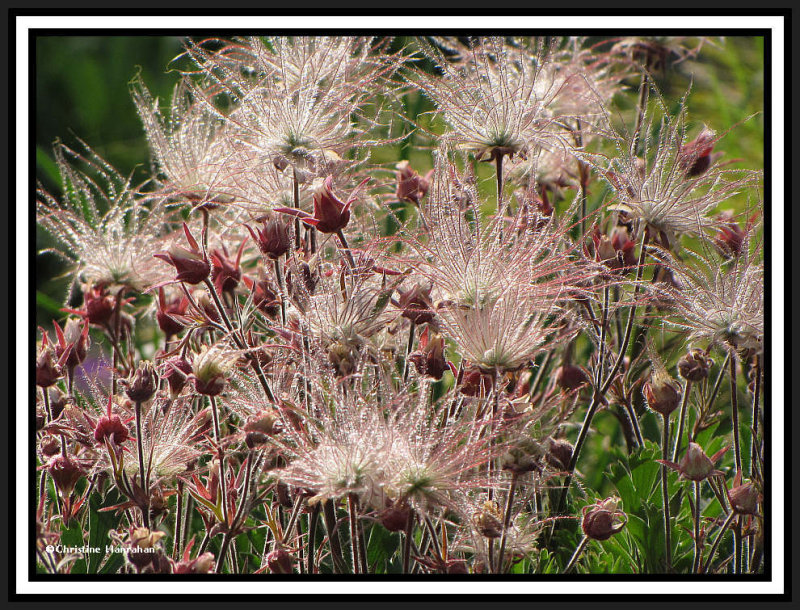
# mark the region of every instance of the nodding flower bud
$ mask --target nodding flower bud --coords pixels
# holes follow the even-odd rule
[[[116,303],[114,297],[110,295],[102,285],[89,287],[84,293],[85,316],[91,325],[104,326],[111,318],[114,312]]]
[[[275,319],[279,315],[281,310],[280,306],[281,302],[278,293],[267,279],[254,280],[247,276],[242,279],[251,292],[253,305],[264,314],[270,318]]]
[[[613,497],[600,501],[593,505],[586,506],[583,510],[582,529],[585,535],[589,538],[594,540],[603,541],[618,533],[623,529],[627,522],[627,516],[623,511],[618,509],[619,498]]]
[[[688,381],[694,382],[698,382],[708,377],[709,371],[714,363],[712,359],[708,357],[707,352],[699,348],[692,349],[678,361],[677,366],[678,371],[681,376]]]
[[[276,260],[288,252],[291,247],[291,241],[288,226],[276,217],[268,221],[264,221],[263,227],[255,232],[249,225],[247,228],[253,238],[261,253],[271,259]]]
[[[280,574],[290,574],[293,570],[293,559],[287,551],[283,549],[277,549],[267,554],[266,559],[266,564],[271,573]]]
[[[474,397],[483,396],[488,396],[491,390],[494,379],[492,375],[482,372],[479,367],[471,364],[464,369],[461,381],[460,392],[468,396]]]
[[[175,245],[168,252],[155,254],[154,256],[161,259],[175,267],[177,272],[176,281],[182,281],[194,285],[201,283],[208,278],[211,271],[211,265],[207,257],[184,222],[184,232],[190,247],[189,249]]]
[[[702,175],[710,168],[712,161],[712,153],[716,139],[716,133],[706,126],[697,137],[692,141],[685,145],[680,147],[678,162],[679,166],[685,171],[687,177],[696,177]]]
[[[47,335],[43,330],[41,346],[36,360],[35,371],[36,385],[43,388],[47,388],[53,386],[62,375],[61,367],[58,363],[58,358],[55,347],[49,341]]]
[[[408,524],[408,520],[412,512],[411,507],[404,501],[395,502],[387,498],[387,506],[377,515],[380,522],[388,531],[393,532],[404,531]]]
[[[235,362],[237,356],[226,354],[217,347],[210,348],[203,346],[201,353],[193,360],[192,373],[195,389],[198,393],[210,396],[215,396],[221,393],[225,386],[227,374]]]
[[[571,443],[564,439],[557,439],[549,438],[549,450],[546,456],[548,463],[555,468],[566,470],[568,467],[572,457],[573,447]]]
[[[116,445],[120,445],[128,439],[129,435],[129,430],[118,415],[111,412],[112,400],[110,396],[106,413],[99,418],[95,426],[93,435],[95,440],[100,444],[104,443],[106,438]]]
[[[58,454],[61,450],[61,442],[57,437],[50,435],[45,435],[39,443],[39,450],[42,456],[49,461],[54,456]]]
[[[180,394],[193,370],[190,362],[181,356],[175,356],[165,361],[162,377],[166,380],[169,386],[172,398],[176,397]]]
[[[649,408],[665,417],[670,415],[679,405],[681,400],[681,387],[677,382],[667,376],[666,377],[658,374],[654,374],[643,384],[643,394]]]
[[[751,515],[756,515],[759,501],[759,493],[753,483],[740,484],[741,478],[741,473],[737,473],[734,485],[727,494],[732,510],[738,514]]]
[[[152,362],[146,361],[141,361],[132,376],[127,382],[126,396],[135,403],[143,403],[151,399],[156,393],[158,386],[158,376],[155,368]]]
[[[562,390],[566,392],[573,391],[591,382],[589,376],[585,370],[578,366],[570,364],[566,364],[557,368],[553,374],[553,378],[556,385]]]
[[[731,211],[727,210],[720,213],[716,218],[720,226],[718,233],[714,236],[713,241],[723,255],[727,257],[736,257],[740,255],[745,241],[746,232],[735,219]]]
[[[442,378],[444,373],[448,368],[444,355],[444,339],[441,334],[435,333],[429,335],[427,327],[420,338],[420,349],[409,355],[409,359],[415,366],[419,374],[438,380]]]
[[[88,320],[85,320],[82,327],[80,321],[75,318],[70,318],[65,325],[63,332],[57,322],[54,323],[55,330],[58,340],[58,344],[55,349],[59,360],[59,364],[66,366],[68,370],[72,370],[84,361],[86,358],[90,341],[88,332],[89,326]]]
[[[276,208],[276,212],[283,213],[298,217],[305,223],[316,228],[321,233],[336,233],[344,229],[350,221],[350,207],[355,200],[358,192],[368,179],[364,180],[355,188],[346,202],[342,202],[333,192],[332,187],[333,176],[328,176],[323,183],[313,194],[313,203],[314,211],[313,215],[298,209],[290,208]]]
[[[182,331],[186,324],[179,319],[185,315],[189,302],[187,298],[182,295],[168,302],[163,288],[159,288],[158,305],[156,313],[156,319],[159,327],[166,336],[168,340]]]
[[[480,534],[487,538],[499,538],[502,534],[503,529],[502,518],[499,506],[496,501],[485,501],[480,510],[473,515],[473,521]]]
[[[71,494],[77,482],[84,473],[80,465],[68,455],[58,454],[49,461],[47,465],[46,470],[53,480],[57,488],[61,494],[65,498]]]
[[[270,409],[261,411],[247,420],[244,427],[246,445],[251,449],[266,442],[270,436],[271,436],[281,431],[281,424],[278,412]]]
[[[680,478],[695,481],[703,481],[711,476],[725,474],[714,468],[715,464],[719,459],[728,449],[728,446],[719,451],[710,458],[705,454],[701,446],[693,442],[689,442],[686,453],[679,464],[663,460],[656,460],[673,470],[680,472]]]
[[[396,165],[397,172],[396,173],[397,184],[396,195],[399,201],[407,201],[419,205],[420,200],[424,197],[430,187],[430,179],[434,170],[432,170],[422,178],[410,165],[409,161],[404,160]]]
[[[435,316],[433,309],[433,303],[431,297],[431,287],[424,286],[416,284],[405,292],[398,290],[399,296],[398,301],[399,305],[402,310],[402,316],[410,320],[416,324],[422,324],[431,322]]]
[[[216,249],[212,251],[211,257],[212,267],[211,273],[213,282],[218,291],[223,292],[233,293],[241,279],[242,275],[240,268],[241,257],[247,240],[245,239],[240,246],[235,259],[229,258],[227,250],[223,245],[222,251]]]

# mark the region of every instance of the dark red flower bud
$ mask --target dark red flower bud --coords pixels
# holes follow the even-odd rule
[[[756,515],[759,501],[759,493],[753,483],[739,484],[741,477],[740,472],[736,478],[736,483],[732,489],[727,492],[728,497],[732,510],[738,514],[751,515]]]
[[[243,279],[246,286],[250,289],[255,307],[270,318],[275,319],[280,313],[280,306],[281,302],[277,291],[267,279],[254,280],[245,275]]]
[[[161,259],[175,267],[177,274],[175,279],[193,285],[201,283],[208,278],[211,271],[211,265],[207,257],[202,251],[199,245],[190,232],[187,226],[184,222],[183,229],[190,246],[189,250],[180,246],[174,246],[167,252],[153,255]]]
[[[643,388],[643,394],[648,407],[654,411],[666,417],[674,411],[679,406],[681,399],[681,388],[679,384],[667,375],[657,374],[651,375],[649,380],[644,383]]]
[[[420,339],[420,349],[409,355],[409,359],[415,366],[419,374],[438,380],[442,378],[445,371],[449,369],[444,356],[444,339],[440,334],[436,333],[428,334],[428,328],[426,328]]]
[[[109,408],[106,414],[100,417],[96,424],[93,436],[98,443],[103,444],[105,439],[108,439],[116,445],[120,445],[128,439],[129,435],[128,427],[124,424],[119,416],[110,412],[111,401],[109,401]]]
[[[82,328],[79,320],[74,318],[70,318],[65,325],[63,333],[57,322],[54,323],[55,330],[58,340],[58,344],[55,349],[61,365],[66,366],[69,370],[73,369],[83,362],[87,355],[90,342],[88,330],[89,326],[88,320],[85,320]]]
[[[282,574],[288,574],[292,573],[294,560],[288,552],[282,549],[276,549],[268,554],[266,558],[266,563],[271,573]]]
[[[405,160],[396,165],[397,172],[396,173],[397,184],[396,195],[399,201],[407,201],[419,205],[420,200],[425,196],[430,186],[430,178],[432,175],[432,170],[424,177],[420,176],[410,165],[409,161]]]
[[[47,472],[52,478],[57,488],[63,497],[69,496],[73,490],[77,482],[84,473],[79,464],[68,455],[58,454],[49,461],[47,467]]]
[[[61,451],[61,442],[57,437],[50,435],[45,435],[39,443],[39,450],[43,458],[49,460]]]
[[[609,498],[592,505],[583,508],[582,529],[585,535],[591,539],[601,541],[606,540],[623,529],[627,521],[627,517],[623,511],[617,509],[618,502],[618,498]]]
[[[694,348],[678,361],[677,366],[679,374],[686,380],[694,382],[699,382],[708,377],[710,368],[713,366],[713,360],[709,358],[706,352],[699,348]]]
[[[276,208],[276,212],[285,213],[298,217],[305,223],[314,227],[322,233],[337,233],[346,227],[350,218],[350,207],[355,200],[358,192],[368,179],[361,182],[353,191],[346,202],[342,202],[332,191],[332,176],[328,176],[320,188],[316,190],[313,196],[314,214],[310,215],[304,211],[291,208]]]
[[[47,388],[55,384],[62,375],[61,368],[58,363],[58,356],[55,348],[49,341],[46,333],[43,330],[42,341],[37,357],[35,370],[36,380],[36,385],[43,388]]]
[[[190,362],[184,358],[179,356],[175,356],[164,362],[164,371],[162,376],[167,382],[170,388],[170,391],[173,398],[180,394],[192,372],[192,366]]]
[[[398,300],[400,308],[402,309],[402,315],[416,324],[422,324],[431,322],[435,317],[431,295],[431,287],[424,286],[417,284],[405,292],[398,290],[399,296]]]
[[[404,531],[408,524],[408,520],[412,509],[404,502],[395,503],[388,499],[386,508],[379,513],[378,517],[380,522],[388,531],[393,532]]]
[[[86,316],[90,324],[101,326],[107,324],[114,312],[116,303],[115,298],[107,293],[105,289],[101,286],[93,286],[84,293],[84,301],[86,309]]]
[[[571,460],[573,451],[573,446],[565,439],[554,439],[552,437],[549,441],[549,450],[546,456],[548,463],[554,467],[563,470],[567,469]]]
[[[472,365],[468,365],[464,370],[461,383],[460,392],[468,396],[474,397],[481,396],[488,396],[491,390],[493,382],[493,376],[482,372],[479,367]]]
[[[242,276],[240,265],[242,253],[247,240],[245,239],[241,244],[235,259],[230,259],[224,245],[221,251],[214,249],[211,256],[212,264],[212,280],[218,291],[232,293],[236,288]]]
[[[261,253],[273,260],[278,259],[289,251],[291,247],[291,241],[288,225],[276,218],[266,221],[261,229],[254,231],[251,227],[247,226],[247,228],[253,238]]]
[[[705,173],[709,168],[712,162],[712,153],[716,138],[715,132],[706,127],[701,132],[696,139],[680,148],[678,161],[679,165],[685,172],[688,177],[696,177]]]
[[[159,288],[158,308],[156,312],[156,319],[159,326],[166,336],[168,340],[182,331],[185,326],[184,322],[179,318],[184,316],[189,303],[188,299],[182,295],[170,301],[167,301],[163,288]]]
[[[717,216],[717,220],[720,224],[720,229],[714,238],[714,242],[722,254],[728,257],[736,257],[741,254],[746,235],[746,232],[734,218],[732,211],[724,211]]]
[[[721,471],[715,470],[714,465],[719,459],[728,449],[727,446],[715,454],[710,458],[705,454],[701,446],[693,442],[689,442],[686,453],[679,464],[675,464],[664,460],[656,460],[668,467],[679,472],[681,478],[694,481],[702,481],[713,475],[719,475],[723,474]]]
[[[158,386],[158,376],[154,366],[150,361],[141,361],[132,376],[127,383],[126,395],[134,402],[139,403],[143,403],[151,399],[156,393]]]
[[[589,383],[590,379],[586,371],[582,368],[578,366],[570,364],[566,364],[557,368],[553,373],[553,378],[557,386],[562,390],[566,392],[575,390]]]

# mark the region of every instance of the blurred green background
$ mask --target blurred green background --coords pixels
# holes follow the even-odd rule
[[[77,138],[82,139],[124,175],[136,170],[137,177],[145,178],[150,159],[145,138],[127,84],[139,72],[152,92],[163,100],[169,97],[179,77],[172,60],[182,53],[182,38],[175,36],[41,36],[36,39],[35,70],[37,177],[47,190],[59,194],[59,180],[52,153],[53,142],[58,137],[70,146],[78,145]],[[675,104],[690,87],[689,108],[690,136],[696,135],[705,123],[720,133],[763,109],[764,59],[762,38],[728,37],[705,44],[698,56],[658,75],[657,84],[665,98]],[[724,160],[739,159],[732,167],[760,168],[763,164],[763,113],[732,129],[721,141],[716,149],[725,152]],[[56,277],[64,273],[64,266],[51,254],[41,254],[36,260],[37,322],[47,327],[63,302],[67,281]],[[408,157],[417,170],[423,171],[430,167],[429,142],[414,136],[395,145],[395,150],[375,151],[374,160],[388,163]],[[416,116],[431,110],[430,101],[413,92],[404,100],[403,111]],[[619,97],[618,104],[623,117],[632,117],[635,103],[635,91]],[[44,230],[37,232],[37,249],[49,247],[52,243]],[[408,36],[393,40],[392,48],[399,49],[412,41]],[[638,86],[638,79],[628,83],[632,91]],[[420,123],[431,126],[429,118],[423,118]],[[601,38],[591,38],[588,43],[601,42]],[[491,167],[480,167],[490,175]]]

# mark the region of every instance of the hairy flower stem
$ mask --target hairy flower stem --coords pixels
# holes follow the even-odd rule
[[[415,512],[410,508],[404,535],[404,542],[402,560],[402,574],[408,574],[409,572],[411,549],[413,537],[413,530],[415,522]]]
[[[741,472],[742,468],[740,439],[737,388],[736,357],[731,357],[729,362],[730,372],[731,403],[733,427],[732,431],[734,446],[734,452],[736,471]]]
[[[733,521],[736,516],[735,512],[731,511],[722,525],[712,545],[705,563],[702,567],[701,573],[706,574],[713,561],[714,557],[726,531]]]
[[[661,468],[662,494],[663,498],[664,527],[665,535],[665,552],[666,572],[670,573],[672,570],[671,528],[668,486],[667,466],[662,463]],[[668,459],[668,449],[670,434],[670,419],[669,415],[662,415],[662,455],[664,460]]]
[[[700,533],[700,520],[701,516],[700,503],[701,494],[700,493],[700,481],[694,481],[694,503],[693,520],[694,530],[693,534],[694,542],[694,553],[692,569],[692,574],[697,574],[702,560],[702,555]]]
[[[268,399],[274,403],[276,400],[271,388],[265,377],[257,358],[247,351],[246,345],[242,339],[234,333],[234,329],[226,313],[223,305],[213,283],[206,277],[204,284],[212,296],[216,308],[222,319],[225,326],[234,342],[239,349],[245,351],[245,357],[248,359],[262,386]]]
[[[137,434],[137,451],[139,466],[140,480],[140,484],[147,501],[147,507],[141,507],[144,526],[149,529],[150,525],[150,512],[149,508],[150,502],[149,486],[147,472],[144,465],[143,436],[142,435],[141,409],[141,402],[137,401],[135,404],[135,415]]]
[[[280,294],[281,306],[281,319],[282,325],[286,326],[286,297],[283,274],[281,267],[280,259],[276,258],[274,261],[274,270]]]
[[[759,428],[761,381],[761,358],[756,356],[755,376],[753,392],[752,413],[752,423],[751,421],[752,430],[750,450],[750,476],[752,477],[756,467],[758,447],[757,446],[757,437]]]
[[[407,381],[410,366],[409,356],[413,349],[414,340],[415,336],[416,325],[413,319],[410,323],[409,336],[407,347],[405,360],[404,364],[403,381]]]
[[[350,532],[350,537],[353,573],[358,575],[361,570],[361,562],[359,557],[360,545],[358,540],[359,536],[359,530],[357,520],[357,499],[354,494],[349,494],[347,498]]]
[[[636,121],[632,143],[631,151],[634,155],[638,156],[639,141],[649,98],[649,78],[647,70],[643,68],[639,90],[639,96],[637,106],[637,114]]]
[[[635,303],[639,290],[649,233],[645,231],[640,248],[637,270],[637,279],[634,291],[634,303],[628,318],[624,339],[617,357],[616,361],[601,387],[597,388],[578,435],[567,469],[567,473],[556,509],[559,513],[563,508],[580,452],[588,434],[589,428],[596,411],[601,403],[601,399],[611,385],[624,359],[629,343],[637,308]]]
[[[505,213],[503,199],[503,154],[499,154],[495,157],[496,167],[497,200],[497,214],[501,229],[500,233],[500,237],[502,240],[502,220]]]
[[[584,535],[575,550],[572,556],[564,570],[563,573],[567,574],[574,566],[590,540],[588,536]]]
[[[216,399],[214,396],[209,396],[213,421],[214,437],[214,441],[217,446],[219,462],[219,483],[222,500],[222,510],[223,520],[226,527],[230,525],[228,514],[226,485],[226,481],[224,459],[224,452],[221,443],[221,435],[218,410]]]
[[[675,462],[677,461],[677,456],[682,446],[682,440],[685,427],[685,423],[688,407],[688,403],[692,387],[692,380],[687,380],[684,388],[681,406],[679,416],[678,427],[676,436],[670,461]],[[668,459],[665,454],[664,460]]]
[[[297,176],[296,168],[293,168],[293,201],[295,209],[299,209],[299,182]],[[295,244],[295,250],[299,250],[301,246],[301,225],[299,217],[295,217],[294,222]]]
[[[316,535],[320,512],[320,504],[316,503],[313,507],[308,519],[308,532],[307,555],[307,570],[308,574],[312,574],[316,573],[315,554]]]
[[[336,234],[339,240],[346,257],[351,270],[355,272],[356,266],[355,261],[352,255],[349,245],[343,232],[343,230],[339,229]]]
[[[323,514],[328,537],[328,541],[331,551],[334,573],[342,574],[346,572],[346,563],[342,549],[341,542],[338,530],[334,503],[330,500],[323,500]]]
[[[514,497],[518,480],[518,473],[514,472],[512,475],[510,486],[506,503],[503,527],[498,554],[497,564],[495,573],[499,574],[503,572],[503,563],[504,555],[507,539],[507,535],[510,524],[513,502]]]
[[[733,574],[742,574],[743,544],[742,532],[743,516],[739,514],[736,526],[734,530],[734,540],[733,563]]]
[[[177,560],[181,547],[181,540],[183,519],[184,515],[183,510],[183,482],[179,479],[177,483],[176,504],[176,511],[174,528],[173,541],[172,557]]]

